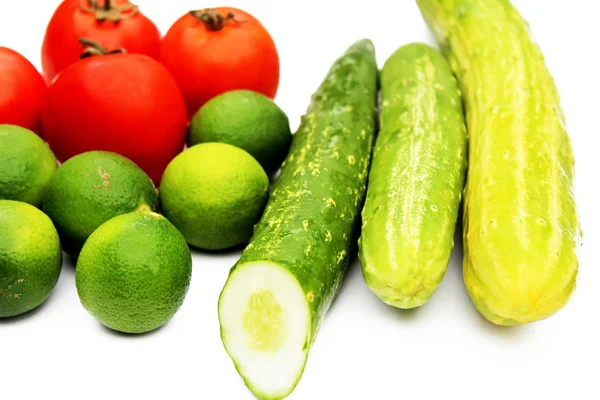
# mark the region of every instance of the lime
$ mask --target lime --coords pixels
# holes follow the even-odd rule
[[[156,329],[167,323],[175,314],[182,304],[189,288],[192,270],[192,261],[190,252],[185,240],[173,225],[164,217],[151,211],[148,207],[142,206],[139,210],[113,218],[98,228],[89,238],[82,249],[76,265],[76,286],[81,302],[85,309],[101,323],[111,329],[126,333],[145,333]]]
[[[182,233],[190,245],[207,250],[220,250],[232,247],[248,241],[252,234],[254,225],[259,221],[267,201],[269,189],[269,180],[263,169],[255,159],[245,151],[231,145],[220,143],[207,143],[194,146],[186,150],[174,159],[167,168],[161,183],[160,197],[163,213]]]
[[[0,318],[20,315],[38,307],[48,298],[55,286],[60,274],[62,263],[62,253],[58,234],[49,218],[38,209],[26,203],[7,200],[0,200]]]
[[[147,205],[155,211],[158,207],[158,195],[152,182],[145,172],[129,159],[111,152],[94,151],[78,155],[66,161],[59,169],[50,181],[43,199],[43,209],[53,221],[59,233],[64,250],[75,257],[91,233],[103,223],[116,216],[134,211],[141,205]]]
[[[188,141],[189,145],[211,142],[218,142],[230,144],[247,151],[260,163],[268,174],[275,172],[281,165],[288,153],[292,138],[288,117],[272,100],[261,94],[252,91],[242,90],[238,90],[225,93],[213,98],[200,108],[193,118],[190,124]]]
[[[0,125],[0,174],[0,199],[20,201],[39,206],[41,202],[43,193],[47,185],[57,168],[57,161],[53,153],[43,140],[30,130],[12,125]]]

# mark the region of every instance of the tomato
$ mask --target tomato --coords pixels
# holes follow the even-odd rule
[[[130,53],[144,54],[157,59],[160,52],[161,33],[155,24],[140,12],[138,8],[127,0],[64,0],[56,10],[47,27],[42,47],[42,66],[46,81],[49,85],[56,75],[67,66],[78,60],[82,50],[77,41],[82,37],[86,37],[97,42],[106,48],[125,48]]]
[[[59,74],[49,88],[42,119],[46,139],[59,161],[64,161],[80,153],[95,150],[111,151],[123,155],[136,163],[158,184],[164,170],[170,161],[183,150],[187,127],[187,114],[184,100],[176,82],[168,70],[157,61],[145,55],[121,53],[117,54],[91,56],[69,66]]]
[[[274,99],[278,90],[280,75],[279,57],[274,41],[268,32],[258,20],[249,14],[238,9],[224,7],[220,8],[192,11],[179,19],[169,30],[163,39],[160,56],[160,60],[171,72],[178,82],[185,97],[190,117],[206,102],[215,96],[230,90],[243,89],[255,91]]]
[[[33,131],[42,137],[41,128],[41,114],[47,88],[42,76],[32,64],[22,55],[8,48],[0,47],[0,124],[10,124],[20,126]]]

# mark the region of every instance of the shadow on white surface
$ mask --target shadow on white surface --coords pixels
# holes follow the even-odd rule
[[[229,257],[236,256],[236,260],[240,256],[242,252],[246,247],[247,243],[242,244],[228,249],[222,250],[207,250],[198,248],[191,246],[189,246],[192,255],[201,256],[206,256],[218,258],[220,257],[223,258]]]
[[[126,333],[118,331],[111,329],[100,323],[97,323],[97,326],[103,333],[111,335],[118,339],[135,340],[139,340],[151,337],[159,334],[163,331],[168,329],[168,323],[154,330],[145,333],[137,334]]]
[[[373,296],[378,301],[374,302],[378,304],[373,307],[379,308],[383,317],[391,320],[395,320],[400,321],[403,323],[407,323],[416,322],[424,313],[423,311],[426,304],[420,307],[409,309],[400,309],[386,304],[381,301],[374,295]]]
[[[61,272],[57,283],[48,297],[41,305],[23,314],[17,316],[6,318],[0,318],[0,326],[5,325],[10,325],[28,322],[34,320],[38,314],[42,313],[47,309],[55,306],[61,302],[60,298],[61,296],[59,292],[63,290],[63,280],[67,279],[72,280],[71,276],[74,272],[76,262],[67,254],[63,252],[63,259]],[[71,269],[68,271],[65,269]]]
[[[56,296],[52,292],[43,304],[23,314],[12,317],[4,318],[0,318],[0,326],[4,325],[17,324],[26,322],[31,319],[35,318],[38,313],[43,312],[43,309],[48,308],[50,303],[54,303]]]
[[[76,267],[77,261],[77,256],[73,256],[63,252],[63,269],[66,268],[70,268],[74,271]]]
[[[463,217],[463,210],[461,205],[454,236],[455,245],[451,255],[447,272],[440,286],[444,284],[444,280],[453,279],[458,279],[460,282],[455,283],[461,287],[462,297],[463,308],[465,312],[470,314],[469,320],[486,334],[502,339],[517,339],[527,328],[527,326],[517,326],[509,327],[496,325],[489,321],[480,313],[472,302],[463,280],[463,259],[464,255],[463,246],[463,227],[462,223]]]

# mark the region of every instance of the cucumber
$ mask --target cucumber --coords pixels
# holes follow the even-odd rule
[[[370,289],[385,303],[403,309],[421,306],[432,296],[444,276],[454,244],[454,234],[462,193],[466,169],[467,137],[460,92],[455,79],[446,60],[439,52],[424,44],[412,43],[398,49],[386,62],[381,72],[381,99],[380,130],[374,151],[365,205],[362,212],[363,225],[359,242],[363,276]]]
[[[465,196],[463,230],[464,254],[464,280],[473,303],[489,321],[501,325],[525,324],[544,319],[558,312],[568,301],[575,287],[578,270],[578,251],[581,235],[573,187],[574,159],[557,88],[526,22],[508,0],[416,0],[425,20],[436,36],[458,80],[464,97],[469,135],[469,165]]]
[[[311,345],[315,339],[322,320],[340,289],[358,234],[360,212],[364,199],[375,129],[378,73],[373,44],[367,39],[355,43],[335,62],[316,92],[293,140],[291,148],[262,217],[247,248],[231,271],[220,296],[218,309],[222,341],[237,370],[250,390],[260,399],[282,399],[292,392],[301,378]]]

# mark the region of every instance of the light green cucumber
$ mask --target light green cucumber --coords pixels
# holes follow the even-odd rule
[[[363,225],[359,242],[363,276],[370,289],[385,303],[403,309],[421,306],[433,295],[445,273],[454,243],[454,234],[461,198],[466,167],[467,138],[460,93],[455,79],[444,57],[438,52],[425,44],[413,43],[400,48],[387,60],[381,72],[381,99],[380,130],[375,147],[365,205],[362,213]]]
[[[220,297],[218,310],[223,344],[249,389],[260,399],[282,399],[291,393],[301,378],[311,345],[315,339],[321,322],[340,289],[355,244],[360,213],[365,194],[376,121],[377,69],[373,45],[368,39],[354,43],[334,64],[315,94],[297,132],[279,178],[275,184],[264,214],[256,228],[252,239],[238,262],[232,269]]]
[[[464,279],[471,298],[478,310],[491,322],[501,325],[514,325],[528,323],[549,317],[565,305],[574,290],[578,268],[578,249],[581,235],[573,189],[574,159],[557,88],[526,22],[508,0],[416,0],[426,21],[435,34],[457,77],[465,99],[469,137],[469,167],[465,195],[463,232],[464,250]]]

